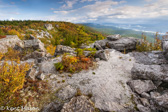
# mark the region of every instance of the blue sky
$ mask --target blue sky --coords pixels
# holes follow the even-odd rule
[[[158,21],[162,21],[167,22],[168,14],[168,0],[0,0],[0,20],[10,20],[14,19],[19,20],[46,20],[63,21],[67,21],[77,23],[87,22],[94,23],[148,23],[161,23]]]

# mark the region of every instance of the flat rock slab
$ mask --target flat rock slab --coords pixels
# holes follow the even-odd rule
[[[164,56],[163,52],[161,51],[153,51],[149,52],[134,52],[128,53],[135,58],[137,63],[140,63],[146,65],[159,65],[168,63],[168,62]]]
[[[111,50],[110,55],[110,57],[108,61],[100,61],[98,62],[98,66],[96,69],[87,71],[83,71],[79,73],[75,74],[70,78],[67,81],[68,84],[75,86],[79,88],[83,94],[92,94],[92,99],[95,103],[95,107],[105,111],[117,111],[121,112],[125,111],[125,108],[133,108],[133,105],[130,99],[131,97],[131,91],[126,82],[131,79],[131,69],[133,65],[135,62],[134,58],[127,54],[123,54],[115,50]]]

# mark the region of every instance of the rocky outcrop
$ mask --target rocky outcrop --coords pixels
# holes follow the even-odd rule
[[[68,46],[58,45],[57,45],[54,56],[63,55],[61,54],[67,53],[72,54],[76,54],[75,51],[76,50]]]
[[[148,92],[152,90],[156,89],[156,87],[151,80],[143,80],[145,81],[137,80],[131,80],[133,81],[129,81],[128,84],[132,89],[133,90],[139,94],[143,93],[144,92]]]
[[[98,59],[103,60],[108,61],[110,56],[109,50],[100,50],[96,52],[95,57],[96,58],[100,58]]]
[[[134,57],[137,63],[147,65],[156,65],[167,64],[168,62],[164,56],[164,53],[161,51],[152,51],[150,52],[133,52],[129,53],[130,55]]]
[[[77,96],[79,97],[75,97],[70,100],[70,102],[64,104],[63,108],[62,108],[61,112],[95,112],[95,109],[93,105],[92,101],[90,101],[88,97],[84,96]]]
[[[125,37],[122,38],[115,41],[109,41],[107,44],[108,47],[114,49],[115,49],[119,51],[125,51],[123,50],[127,51],[131,51],[136,50],[136,45],[138,40],[134,38],[128,37],[130,38],[123,38]]]
[[[47,74],[52,73],[56,73],[56,70],[54,64],[60,62],[61,61],[61,57],[57,57],[59,58],[55,58],[50,60],[43,61],[42,63],[39,63],[39,68],[40,72],[45,73],[49,73]]]
[[[140,112],[158,112],[160,111],[167,112],[168,108],[167,101],[168,101],[167,86],[163,86],[166,85],[168,82],[168,63],[167,65],[168,61],[166,59],[166,46],[167,44],[163,42],[162,44],[163,48],[163,52],[161,51],[143,52],[139,53],[135,52],[134,53],[130,53],[131,56],[135,57],[136,61],[131,71],[132,75],[133,81],[128,82],[128,84],[135,93],[136,91],[136,93],[135,97],[141,102],[137,103],[136,102],[137,108],[138,108]]]
[[[67,84],[77,88],[81,91],[81,93],[85,95],[89,95],[89,93],[91,97],[90,101],[94,102],[95,108],[97,108],[103,111],[107,111],[128,112],[134,110],[134,106],[131,99],[131,94],[132,94],[130,89],[126,83],[128,81],[131,79],[131,68],[133,67],[134,59],[130,56],[127,54],[123,54],[115,50],[112,50],[108,53],[110,54],[109,59],[108,61],[98,61],[96,68],[96,69],[93,70],[83,71],[79,73],[74,74],[70,77],[64,73],[60,76],[64,75],[65,76],[61,79],[58,75],[54,75],[56,78],[51,79],[50,76],[47,80],[52,84],[53,89],[57,88],[59,84],[62,86]],[[60,103],[57,102],[59,101],[55,101],[50,104],[53,110],[57,108],[61,108],[61,105],[64,106]],[[68,109],[77,108],[72,105],[68,103],[70,101],[68,101],[66,107],[65,105],[66,109],[70,108]],[[69,92],[63,92],[64,90],[63,88],[62,95],[58,97],[62,99],[63,96],[67,96],[68,93],[69,95]],[[65,82],[64,83],[57,83],[58,79],[59,81],[65,80]],[[73,98],[76,99],[76,97]],[[75,101],[74,104],[76,104]],[[78,104],[81,105],[81,103]],[[88,103],[85,104],[88,105]]]
[[[44,27],[48,30],[52,30],[53,28],[52,24],[44,24]]]
[[[121,37],[121,35],[117,34],[115,35],[111,35],[107,36],[107,39],[111,41],[115,41],[120,39]]]
[[[40,50],[42,52],[46,52],[46,50],[43,43],[38,39],[36,38],[31,38],[31,40],[24,40],[24,48],[27,49]]]
[[[22,48],[24,47],[24,45],[23,41],[19,39],[17,35],[8,35],[4,38],[0,39],[0,50],[1,48],[0,52],[5,53],[8,51],[8,48],[14,48],[16,45]]]
[[[138,63],[133,65],[135,66],[132,68],[132,77],[135,79],[143,79],[150,80],[159,81],[157,80],[161,81],[165,81],[168,82],[168,68],[167,70],[168,65],[150,65],[138,64]]]
[[[33,59],[38,59],[44,57],[45,57],[46,53],[45,52],[41,52],[36,51],[32,52],[26,55],[22,58],[22,60]]]
[[[133,37],[124,37],[120,38],[122,37],[118,34],[116,35],[111,35],[107,36],[107,39],[97,41],[94,43],[94,47],[98,50],[107,49],[107,48],[114,49],[118,51],[123,51],[121,52],[126,51],[128,51],[126,52],[136,50],[136,43],[137,45],[140,41],[140,40]]]

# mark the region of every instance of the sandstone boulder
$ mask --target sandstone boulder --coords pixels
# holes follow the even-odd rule
[[[61,61],[61,57],[57,57],[59,58],[55,58],[50,60],[44,61],[39,64],[39,69],[41,73],[56,73],[56,69],[54,65],[56,63],[60,62]]]
[[[111,35],[107,36],[107,39],[110,41],[115,41],[121,38],[121,35],[119,34],[115,34],[117,35]]]
[[[168,61],[166,60],[162,51],[152,51],[150,52],[133,52],[129,53],[130,55],[134,57],[137,63],[140,63],[146,65],[159,65],[168,63]]]
[[[156,89],[156,87],[153,83],[152,81],[148,80],[143,80],[145,81],[139,80],[131,80],[133,81],[129,81],[128,84],[131,88],[131,89],[139,94],[143,93],[144,92],[148,92],[152,90]]]
[[[112,49],[116,49],[118,51],[122,51],[126,50],[127,51],[131,51],[136,49],[136,44],[138,43],[138,39],[132,37],[124,38],[124,37],[120,39],[115,41],[111,41],[107,42],[107,46]]]
[[[24,40],[24,45],[25,49],[30,49],[39,50],[43,52],[46,52],[46,50],[43,43],[38,39],[35,38],[34,40],[33,38],[30,40]]]
[[[149,65],[139,64],[138,63],[134,64],[134,65],[131,72],[132,72],[132,77],[135,79],[143,79],[147,80],[160,81],[164,81],[168,82],[168,65],[164,64],[166,65]]]
[[[72,48],[68,46],[58,45],[57,45],[54,56],[56,56],[61,55],[65,53],[75,54],[75,49]]]
[[[44,24],[44,27],[48,30],[52,30],[53,28],[52,24]]]
[[[22,48],[24,47],[24,45],[23,41],[19,39],[17,35],[8,35],[4,38],[0,39],[0,50],[1,48],[0,52],[5,53],[8,51],[8,48],[14,48],[16,45]]]
[[[108,61],[110,56],[109,50],[100,50],[96,52],[95,57],[96,58],[98,58],[102,60]]]

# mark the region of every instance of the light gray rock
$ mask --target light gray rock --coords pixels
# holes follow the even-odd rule
[[[23,57],[22,60],[32,59],[36,59],[44,57],[46,53],[45,52],[41,52],[35,51],[33,52],[28,54]]]
[[[95,48],[97,48],[99,50],[105,49],[107,47],[107,42],[109,41],[107,39],[104,39],[104,40],[99,40],[95,42]],[[99,46],[96,46],[98,44]],[[99,48],[101,46],[101,48]],[[103,48],[101,49],[101,48]]]
[[[143,105],[139,104],[138,103],[137,107],[140,112],[152,112],[150,108],[148,107],[144,107]]]
[[[92,103],[88,98],[89,97],[83,96],[80,96],[72,98],[70,102],[64,104],[63,109],[62,108],[61,112],[95,112],[95,109]]]
[[[148,100],[149,99],[144,98],[140,98],[141,102],[142,102],[143,106],[148,107],[150,106],[150,104]]]
[[[151,97],[154,102],[158,107],[159,108],[164,110],[168,110],[168,92],[166,92],[162,94],[155,92],[151,92]]]
[[[90,93],[91,94],[92,94],[91,100],[95,103],[95,107],[103,111],[107,111],[126,112],[130,112],[126,110],[129,109],[134,109],[134,106],[131,101],[132,92],[130,88],[130,87],[125,83],[131,79],[131,68],[133,67],[133,63],[135,62],[133,57],[132,57],[127,54],[123,54],[115,50],[111,50],[110,52],[110,56],[108,61],[101,61],[97,62],[97,68],[93,70],[83,71],[79,73],[73,74],[71,78],[68,78],[67,83],[76,87],[80,89],[82,93],[86,95]],[[122,56],[122,59],[118,58]],[[132,61],[129,60],[131,59]]]
[[[121,38],[121,35],[119,34],[115,34],[117,35],[111,35],[107,36],[107,39],[110,41],[115,41]]]
[[[83,44],[79,47],[82,49],[87,48],[94,48],[94,43],[87,45],[88,44]]]
[[[43,73],[39,73],[38,75],[37,73],[36,79],[40,80],[44,80],[45,76],[45,74]]]
[[[147,65],[159,65],[168,63],[168,61],[166,60],[162,51],[153,51],[149,52],[136,52],[128,53],[135,58],[137,63],[141,63]]]
[[[52,30],[53,28],[52,24],[44,24],[44,27],[48,30]]]
[[[94,46],[97,50],[103,50],[103,48],[97,43],[95,43]]]
[[[152,90],[156,89],[156,87],[153,83],[152,81],[148,80],[143,80],[145,81],[139,80],[131,80],[133,81],[129,81],[128,84],[131,88],[131,89],[139,94],[143,93],[144,92],[148,92]]]
[[[56,97],[55,101],[54,101],[47,105],[42,109],[42,112],[57,112],[61,110],[64,104],[65,103],[69,102],[71,99],[72,98],[75,96],[76,92],[76,88],[71,86],[72,85],[65,85],[67,86],[60,88],[62,89],[58,89],[55,95]]]
[[[37,75],[39,74],[39,72],[36,67],[32,67],[28,72],[27,71],[26,78],[31,78],[29,79],[35,80]]]
[[[8,48],[13,48],[17,45],[22,48],[24,47],[24,45],[23,41],[19,39],[17,35],[6,35],[6,37],[1,39],[0,40],[0,50],[1,48],[0,52],[5,53],[8,51]]]
[[[118,51],[122,51],[126,50],[127,51],[131,51],[136,49],[136,44],[138,43],[138,39],[131,37],[126,37],[128,38],[125,37],[124,39],[124,37],[120,39],[115,41],[111,41],[107,42],[107,46],[110,48],[115,49]]]
[[[63,104],[64,103],[56,102],[52,102],[42,108],[41,112],[60,112],[62,108]]]
[[[92,51],[83,51],[84,56],[88,57],[89,55],[90,57],[91,52]]]
[[[68,101],[73,97],[75,96],[76,92],[76,88],[70,85],[68,85],[64,87],[56,93],[56,95],[59,99],[63,101],[63,102]]]
[[[98,58],[102,60],[108,61],[110,56],[109,50],[100,50],[96,52],[95,57],[96,58]]]
[[[39,64],[39,69],[41,73],[56,73],[56,69],[54,65],[56,63],[60,62],[61,61],[61,57],[57,57],[59,58],[50,59],[52,60],[43,61],[43,62]]]
[[[132,73],[132,77],[135,79],[143,79],[147,80],[160,81],[164,81],[168,82],[168,65],[149,65],[139,64],[138,63],[134,64],[134,65],[131,72]]]
[[[57,45],[54,56],[56,56],[61,55],[65,53],[76,54],[75,49],[72,48],[68,46],[58,45]]]
[[[38,50],[37,49],[43,52],[46,52],[46,50],[43,43],[38,39],[34,38],[36,39],[28,40],[24,40],[24,46],[26,49],[31,48],[33,48],[34,50]]]
[[[142,93],[141,94],[142,99],[143,98],[150,99],[150,95],[148,93],[144,92]]]

